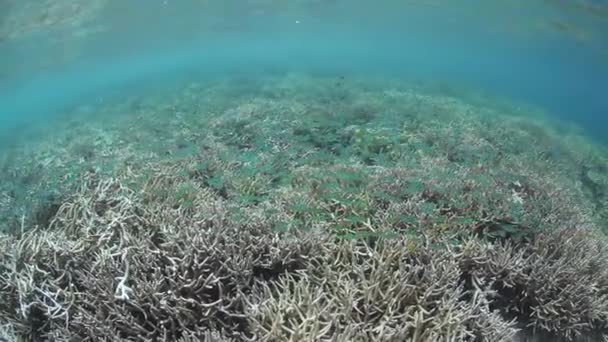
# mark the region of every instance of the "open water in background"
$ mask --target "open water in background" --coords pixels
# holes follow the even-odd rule
[[[181,79],[221,77],[225,75],[288,72],[383,75],[436,84],[447,89],[465,88],[542,107],[562,119],[575,122],[596,138],[608,141],[608,98],[608,1],[575,0],[567,1],[515,0],[511,1],[435,0],[368,1],[350,0],[299,1],[251,0],[194,1],[188,0],[72,1],[72,6],[61,7],[40,17],[40,6],[54,6],[52,1],[23,0],[17,1],[4,0],[0,5],[0,27],[5,27],[0,40],[0,133],[29,124],[53,119],[56,114],[79,105],[103,101],[113,95],[125,95]]]

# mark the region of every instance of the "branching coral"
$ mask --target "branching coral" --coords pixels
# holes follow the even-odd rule
[[[194,340],[202,338],[219,340],[312,341],[328,340],[343,341],[514,341],[519,325],[569,338],[605,330],[608,317],[608,256],[604,239],[584,229],[558,231],[537,236],[530,244],[491,243],[469,240],[455,246],[399,238],[378,240],[372,246],[360,240],[337,240],[325,231],[288,229],[277,233],[262,208],[243,209],[241,219],[230,218],[230,209],[221,197],[207,196],[205,201],[196,202],[196,214],[189,221],[180,210],[160,202],[143,206],[135,193],[113,178],[103,181],[91,180],[61,206],[50,230],[32,230],[20,236],[1,237],[3,252],[0,267],[0,319],[19,335],[31,339],[126,340]]]
[[[263,284],[249,306],[258,338],[263,341],[422,341],[511,341],[517,333],[513,323],[503,320],[498,313],[490,311],[487,290],[479,288],[469,291],[464,290],[460,282],[460,272],[456,261],[447,250],[434,250],[427,246],[411,254],[405,246],[405,241],[387,241],[379,244],[374,250],[353,243],[343,243],[332,247],[332,251],[327,251],[325,263],[309,268],[306,273],[285,276],[272,285]]]
[[[562,145],[564,162],[546,154],[555,139],[550,132],[542,136],[542,147],[513,120],[477,116],[478,110],[455,99],[423,95],[413,91],[371,92],[360,90],[358,96],[373,105],[355,108],[328,96],[322,101],[305,94],[290,98],[235,99],[231,94],[222,105],[189,92],[187,107],[176,93],[157,107],[171,113],[149,113],[147,129],[125,116],[113,128],[98,129],[109,137],[103,151],[90,155],[91,160],[70,160],[71,156],[39,153],[2,173],[15,175],[36,165],[52,165],[71,190],[83,181],[77,191],[55,197],[41,219],[32,223],[28,212],[17,211],[32,197],[15,198],[8,187],[0,190],[0,213],[10,214],[15,235],[0,235],[0,323],[0,334],[25,340],[142,341],[518,341],[517,331],[535,331],[570,340],[608,332],[608,254],[605,237],[592,233],[601,225],[605,204],[600,190],[586,191],[580,180],[580,167],[567,163],[578,148]],[[586,174],[598,190],[605,160],[594,158],[587,161],[600,174]],[[26,190],[45,189],[55,174],[48,173]],[[103,158],[112,158],[113,172],[102,171]],[[190,157],[173,153],[188,141]],[[192,104],[215,109],[190,111]],[[151,138],[156,145],[152,148],[141,143]],[[71,166],[57,168],[65,159]],[[152,157],[171,156],[162,162]],[[157,108],[155,101],[146,110]]]
[[[266,224],[253,216],[246,226],[231,225],[225,222],[225,208],[211,204],[207,223],[192,222],[178,230],[173,225],[174,208],[168,207],[143,208],[136,198],[115,179],[85,186],[61,207],[50,231],[30,231],[20,238],[4,239],[1,279],[3,285],[0,292],[4,304],[0,313],[2,320],[10,322],[19,333],[34,339],[56,336],[69,336],[79,339],[116,339],[136,336],[145,340],[172,340],[196,336],[205,330],[224,331],[224,335],[245,338],[248,332],[242,296],[248,292],[255,279],[270,280],[282,273],[301,268],[314,257],[319,240],[304,236],[294,239],[277,239]],[[155,219],[158,224],[151,224],[149,219]]]
[[[499,308],[506,314],[517,318],[533,331],[544,331],[571,338],[587,334],[592,331],[605,331],[608,312],[608,252],[605,238],[586,231],[574,229],[540,235],[529,245],[524,248],[518,248],[511,244],[483,246],[476,242],[471,241],[463,247],[459,257],[461,268],[469,274],[472,282],[484,283],[496,290],[497,296],[494,300],[494,306]]]

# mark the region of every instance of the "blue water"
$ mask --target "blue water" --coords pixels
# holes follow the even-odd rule
[[[392,77],[479,89],[485,93],[537,105],[560,118],[580,124],[591,136],[608,141],[608,102],[605,95],[608,84],[608,27],[605,12],[588,10],[592,6],[606,6],[604,1],[589,2],[584,10],[573,8],[566,2],[514,2],[509,5],[479,3],[475,1],[456,1],[448,5],[429,1],[389,1],[378,3],[333,0],[324,2],[305,1],[288,5],[264,1],[255,2],[137,1],[111,5],[101,11],[88,26],[104,28],[99,32],[84,36],[74,35],[73,28],[43,29],[0,42],[0,124],[3,129],[54,118],[56,114],[82,104],[107,101],[113,95],[124,95],[179,79],[221,77],[226,74],[300,71],[318,73],[386,75]],[[588,33],[591,38],[579,39],[566,28],[556,25],[556,30],[542,29],[547,21],[569,22]],[[77,51],[72,58],[52,60],[51,56],[66,54],[72,50]]]

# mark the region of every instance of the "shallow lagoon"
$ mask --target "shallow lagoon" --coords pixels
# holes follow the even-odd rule
[[[463,0],[447,6],[436,2],[272,2],[112,2],[70,3],[57,0],[33,3],[4,2],[1,20],[1,88],[0,221],[2,251],[0,320],[6,340],[74,339],[107,340],[335,340],[490,341],[590,339],[606,332],[608,269],[605,234],[608,220],[608,152],[604,143],[606,104],[602,96],[608,74],[604,34],[606,7],[598,2],[513,2],[508,5],[482,5]]]

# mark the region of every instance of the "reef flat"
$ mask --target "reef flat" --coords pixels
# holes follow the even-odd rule
[[[392,80],[336,75],[287,74],[279,76],[234,78],[183,84],[109,102],[91,103],[29,130],[18,139],[6,137],[0,152],[0,305],[1,336],[8,340],[222,341],[518,341],[535,332],[552,341],[590,338],[608,332],[608,150],[566,123],[559,123],[539,110],[458,91]]]

